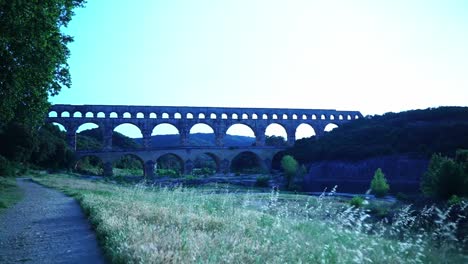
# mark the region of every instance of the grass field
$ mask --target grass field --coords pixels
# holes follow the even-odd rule
[[[106,253],[113,263],[467,263],[467,241],[456,236],[459,218],[450,218],[450,212],[455,210],[466,215],[466,204],[459,208],[438,209],[433,206],[416,213],[410,206],[403,206],[394,216],[391,222],[379,221],[362,210],[351,207],[328,195],[317,197],[277,193],[237,192],[223,188],[162,188],[143,185],[125,186],[96,181],[89,181],[65,175],[54,175],[34,179],[42,184],[59,189],[77,198],[93,223]]]
[[[15,203],[21,199],[22,195],[21,191],[19,189],[16,184],[15,179],[16,178],[8,177],[0,177],[0,212],[5,209],[11,206]]]

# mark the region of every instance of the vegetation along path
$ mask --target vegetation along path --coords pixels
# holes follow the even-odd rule
[[[17,183],[24,192],[24,198],[14,206],[8,209],[5,213],[0,215],[0,263],[13,263],[18,262],[25,263],[104,263],[105,261],[97,242],[95,234],[77,202],[73,199],[57,191],[43,187],[27,179],[18,179]]]

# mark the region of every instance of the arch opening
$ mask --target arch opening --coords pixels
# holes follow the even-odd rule
[[[76,133],[76,150],[99,150],[103,148],[103,133],[102,129],[97,124],[93,123],[84,123],[77,128]]]
[[[273,124],[268,125],[265,130],[265,145],[270,146],[284,146],[288,143],[286,143],[287,139],[287,133],[285,128],[281,125],[276,123],[271,123]]]
[[[111,112],[109,116],[111,118],[118,118],[118,114],[115,112]]]
[[[237,123],[239,124],[234,124],[228,128],[226,132],[226,136],[224,138],[224,145],[227,146],[251,146],[256,142],[254,130],[248,126],[244,124],[241,124]]]
[[[70,117],[70,113],[67,111],[65,111],[61,113],[61,117],[64,117],[69,118]]]
[[[262,161],[258,155],[250,151],[244,151],[235,156],[231,162],[230,170],[235,173],[238,174],[255,174],[264,173],[265,171]]]
[[[156,160],[155,169],[155,175],[162,177],[166,176],[171,177],[177,177],[181,175],[182,175],[184,167],[184,163],[182,159],[178,156],[175,154],[169,153],[161,156]]]
[[[83,117],[82,113],[77,111],[77,113],[76,111],[73,115],[74,118],[82,118]]]
[[[122,150],[139,149],[143,149],[142,142],[142,134],[140,128],[133,124],[129,123],[124,123],[115,127],[112,134],[112,148]]]
[[[330,123],[326,125],[324,129],[325,132],[330,132],[338,127],[339,126],[333,123]]]
[[[167,123],[161,123],[163,124],[159,124],[153,128],[151,136],[152,146],[155,147],[159,147],[176,146],[180,145],[180,138],[179,131],[174,125]]]
[[[309,138],[316,135],[316,133],[314,129],[311,125],[303,123],[296,128],[296,130],[295,134],[296,140],[304,138]]]
[[[193,164],[193,168],[192,173],[193,175],[208,176],[214,175],[215,173],[219,171],[219,167],[220,161],[218,157],[212,153],[204,153],[202,154],[197,156],[194,161]]]
[[[136,114],[136,118],[145,118],[144,114],[140,112]]]
[[[175,119],[181,119],[182,117],[183,116],[179,113],[175,113],[174,116]]]
[[[48,117],[54,117],[52,118],[58,117],[58,115],[56,111],[51,111],[48,113]]]
[[[123,114],[123,118],[132,118],[132,115],[128,112],[126,112]]]
[[[132,177],[139,176],[144,176],[144,164],[143,160],[139,157],[135,155],[131,154],[125,154],[117,160],[113,162],[112,170],[114,176],[128,176]]]
[[[90,112],[87,112],[85,115],[86,118],[94,118],[94,113]]]
[[[100,112],[97,114],[97,118],[105,118],[106,116],[104,112]]]
[[[215,136],[214,131],[212,127],[206,124],[202,123],[198,123],[191,127],[189,135],[189,144],[192,146],[215,146]]]
[[[53,122],[52,125],[57,126],[60,131],[65,132],[67,131],[65,127],[61,124],[56,122]]]
[[[78,159],[75,164],[73,168],[73,171],[80,174],[85,175],[99,176],[103,176],[104,172],[104,163],[99,157],[91,155],[89,156],[85,156]]]
[[[154,119],[158,117],[157,116],[155,113],[150,113],[149,117],[150,119]]]
[[[281,162],[282,158],[287,154],[286,151],[279,151],[273,156],[272,163],[272,170],[281,171],[282,171]]]

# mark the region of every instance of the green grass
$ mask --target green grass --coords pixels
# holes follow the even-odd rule
[[[5,209],[11,206],[21,199],[22,195],[22,193],[16,184],[15,178],[7,177],[1,177],[0,175],[0,213]]]
[[[113,263],[442,263],[467,263],[466,243],[456,237],[456,222],[448,217],[445,211],[430,207],[419,213],[414,213],[410,207],[403,207],[390,223],[373,219],[364,210],[351,207],[345,202],[338,202],[331,196],[312,197],[292,194],[244,192],[234,193],[225,188],[171,188],[148,187],[144,185],[127,186],[94,181],[89,181],[65,175],[57,175],[34,179],[40,183],[60,189],[77,198],[95,227],[106,253]],[[459,212],[466,213],[466,207]]]

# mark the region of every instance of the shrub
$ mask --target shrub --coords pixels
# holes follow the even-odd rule
[[[425,195],[437,198],[447,199],[453,195],[462,196],[468,195],[468,167],[467,162],[463,160],[464,152],[459,151],[457,154],[456,161],[450,158],[442,156],[441,154],[434,154],[431,159],[427,170],[424,174],[421,181],[421,190]]]
[[[350,205],[351,205],[358,208],[361,207],[362,207],[363,203],[364,203],[364,199],[362,197],[358,196],[355,196],[349,201]]]
[[[379,167],[375,172],[374,177],[371,182],[371,193],[372,193],[377,197],[383,197],[388,193],[389,189],[390,189],[386,179],[381,169]]]
[[[285,155],[281,160],[281,166],[286,176],[288,184],[288,188],[292,188],[293,182],[294,182],[294,178],[297,174],[299,168],[298,163],[293,157],[289,155]]]
[[[456,195],[452,195],[448,201],[449,202],[447,202],[449,206],[461,204],[462,200],[461,198]]]
[[[157,175],[164,176],[174,177],[178,177],[180,176],[178,172],[176,170],[170,169],[157,169],[156,172]]]
[[[259,187],[267,187],[269,186],[269,182],[270,178],[268,175],[260,175],[262,176],[258,176],[256,179],[255,185]]]
[[[7,159],[4,157],[0,155],[0,176],[14,176],[15,174],[15,168],[13,164]]]

